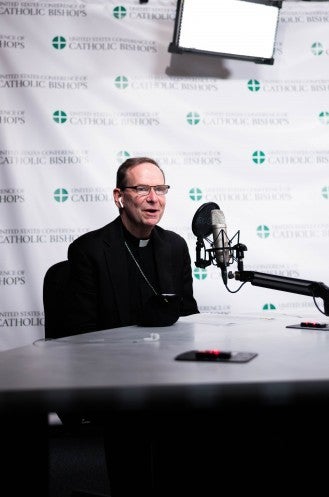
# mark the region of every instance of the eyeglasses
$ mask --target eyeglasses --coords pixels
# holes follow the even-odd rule
[[[152,188],[156,194],[159,195],[163,195],[167,194],[170,187],[169,185],[158,185],[154,186],[146,185],[138,185],[136,186],[125,186],[120,188],[121,190],[128,189],[132,189],[140,196],[145,196],[149,194],[151,190]]]

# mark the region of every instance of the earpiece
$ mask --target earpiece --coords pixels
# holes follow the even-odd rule
[[[118,200],[119,203],[121,208],[123,208],[123,204],[121,198],[121,196]]]

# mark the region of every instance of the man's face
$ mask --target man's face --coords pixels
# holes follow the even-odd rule
[[[121,214],[123,223],[130,232],[137,237],[148,236],[155,225],[161,220],[166,204],[166,195],[157,195],[153,189],[146,195],[138,195],[136,191],[128,188],[118,192],[116,200],[120,197],[123,205]],[[131,186],[144,185],[155,186],[164,184],[164,178],[161,170],[153,164],[145,162],[132,168],[127,172],[126,179],[126,185]]]

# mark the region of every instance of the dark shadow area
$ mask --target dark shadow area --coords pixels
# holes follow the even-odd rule
[[[170,64],[165,71],[168,76],[175,76],[180,77],[184,76],[189,77],[204,77],[224,79],[228,79],[231,75],[230,71],[225,66],[225,58],[209,55],[189,53],[181,54],[176,54],[171,54]]]
[[[104,453],[102,429],[97,426],[85,424],[75,428],[70,429],[60,424],[49,426],[50,433],[49,440],[49,497],[79,497],[89,493],[94,495],[110,497],[110,493],[108,475]]]

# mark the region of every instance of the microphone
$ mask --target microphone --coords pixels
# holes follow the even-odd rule
[[[212,261],[210,257],[203,259],[201,256],[201,249],[204,249],[205,253],[206,253],[204,244],[203,239],[208,237],[212,233],[211,218],[211,211],[215,209],[219,209],[218,204],[213,202],[207,202],[199,207],[196,212],[193,218],[192,223],[192,230],[193,234],[197,237],[196,248],[196,258],[195,265],[198,267],[205,268],[210,265]]]
[[[229,264],[230,253],[228,247],[227,228],[224,213],[219,209],[213,209],[211,212],[211,219],[213,238],[213,244],[215,248],[215,257],[217,265],[221,269],[222,277],[225,287],[227,284],[227,270],[226,268]]]

